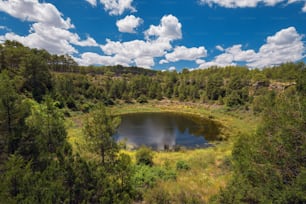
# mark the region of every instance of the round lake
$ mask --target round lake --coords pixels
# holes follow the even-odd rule
[[[136,113],[132,114],[121,115],[121,123],[114,138],[118,141],[125,141],[128,147],[136,148],[142,145],[146,145],[158,150],[171,149],[177,146],[182,146],[189,148],[205,147],[210,146],[209,141],[217,139],[220,132],[220,128],[219,125],[211,120],[206,119],[196,116],[184,114],[168,113]]]

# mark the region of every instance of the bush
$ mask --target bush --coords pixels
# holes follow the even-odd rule
[[[147,147],[143,146],[144,147],[140,147],[136,154],[136,162],[137,164],[141,164],[151,166],[153,165],[153,153],[151,149]]]
[[[170,169],[166,169],[162,167],[158,167],[154,166],[155,167],[151,167],[144,165],[138,165],[136,166],[135,167],[135,174],[134,174],[132,179],[135,186],[142,189],[146,187],[152,187],[156,184],[157,180],[165,180],[163,181],[170,180],[176,180],[176,173],[175,171]]]
[[[176,165],[176,169],[179,170],[189,170],[190,168],[190,167],[185,161],[181,160],[177,162]]]
[[[147,103],[148,101],[146,96],[144,95],[142,95],[138,97],[137,100],[138,103]]]

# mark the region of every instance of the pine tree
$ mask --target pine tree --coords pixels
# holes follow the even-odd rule
[[[84,133],[89,140],[89,144],[92,150],[100,153],[102,165],[113,161],[118,149],[117,145],[112,137],[115,133],[116,129],[120,123],[120,119],[111,115],[107,112],[105,106],[100,103],[95,110],[91,113],[89,118],[86,120],[84,128]]]

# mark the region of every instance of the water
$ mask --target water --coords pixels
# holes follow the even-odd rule
[[[115,136],[116,141],[125,141],[128,147],[136,148],[142,145],[146,145],[158,150],[168,149],[172,149],[176,146],[183,146],[187,148],[193,148],[210,146],[208,141],[217,139],[220,132],[220,126],[211,120],[184,114],[168,113],[135,113],[121,116],[122,121]]]

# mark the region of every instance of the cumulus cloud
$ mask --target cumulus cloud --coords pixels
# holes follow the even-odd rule
[[[171,43],[174,39],[179,39],[182,37],[181,30],[181,24],[175,16],[171,15],[165,15],[160,21],[160,25],[151,25],[149,29],[144,32],[145,40],[135,40],[124,42],[114,41],[107,39],[105,44],[100,46],[102,51],[107,56],[102,56],[94,58],[92,54],[81,55],[77,60],[80,63],[84,65],[94,64],[98,64],[97,59],[103,65],[106,61],[108,65],[112,64],[113,65],[125,63],[129,65],[135,65],[140,67],[149,68],[155,65],[154,59],[158,57],[162,57],[166,55],[168,51],[173,50]],[[192,57],[196,59],[195,55],[196,56],[203,55],[204,51],[206,55],[206,51],[203,47],[190,49],[194,52],[187,57],[191,58]],[[121,61],[117,61],[118,58]],[[151,38],[154,36],[156,38]]]
[[[20,36],[14,33],[7,33],[2,37],[6,40],[15,40],[20,42],[25,45],[33,48],[44,49],[48,50],[50,53],[57,54],[70,54],[77,53],[77,50],[70,44],[81,46],[99,46],[93,38],[89,37],[85,40],[81,40],[79,36],[75,33],[72,33],[68,30],[52,26],[42,23],[34,23],[31,28],[29,35],[25,36]]]
[[[20,19],[24,21],[34,22],[31,26],[30,30],[28,35],[21,36],[12,32],[9,32],[2,36],[0,36],[2,41],[7,40],[15,40],[20,42],[27,46],[33,48],[44,49],[54,54],[72,54],[78,52],[73,45],[85,47],[86,46],[98,46],[95,40],[89,36],[85,40],[81,40],[78,34],[71,32],[70,29],[74,27],[69,18],[65,20],[62,15],[55,6],[49,3],[41,3],[37,0],[22,0],[18,1],[14,0],[9,0],[7,1],[0,1],[0,10],[7,13],[12,16],[16,18]]]
[[[137,10],[132,6],[133,0],[100,0],[100,3],[103,4],[104,8],[104,10],[110,14],[111,15],[121,15],[127,10],[131,11],[132,12],[136,12]],[[84,0],[86,1],[94,7],[96,7],[98,2],[96,1],[98,0]]]
[[[304,44],[302,40],[303,36],[298,33],[294,27],[288,27],[290,28],[283,29],[278,32],[273,36],[267,37],[267,43],[262,46],[254,59],[248,60],[248,65],[251,67],[262,67],[267,66],[293,61],[298,61],[304,57],[305,48]]]
[[[122,56],[117,56],[119,55],[113,56],[103,56],[96,53],[88,52],[86,52],[80,55],[82,56],[79,58],[74,57],[74,59],[78,64],[83,65],[104,65],[108,66],[115,65],[121,64],[119,65],[127,66],[132,63],[131,62],[130,59],[125,58]]]
[[[88,3],[95,7],[96,5],[97,7],[97,1],[95,0],[86,0]]]
[[[133,0],[100,0],[100,4],[101,2],[104,6],[105,11],[109,12],[110,15],[121,15],[127,10],[128,10],[132,12],[136,12],[136,9],[132,6]]]
[[[198,48],[194,47],[192,48],[188,48],[184,46],[177,46],[172,53],[169,53],[165,55],[166,60],[162,60],[161,59],[160,64],[171,62],[176,62],[182,60],[186,60],[191,61],[196,60],[202,57],[206,57],[207,53],[207,51],[203,46]]]
[[[228,53],[223,53],[223,54],[216,56],[214,60],[212,61],[207,62],[204,60],[199,60],[195,62],[199,64],[199,68],[207,68],[213,66],[223,67],[231,65],[237,65],[233,62],[234,60],[234,56]]]
[[[170,71],[176,71],[176,67],[172,66],[167,69]]]
[[[248,7],[253,8],[259,6],[257,5],[274,6],[280,3],[288,4],[292,4],[292,3],[304,1],[305,0],[199,0],[200,4],[204,5],[206,4],[210,6],[217,5],[227,8],[246,8]],[[305,12],[306,12],[306,3],[304,7],[302,10]]]
[[[294,27],[288,27],[290,28],[283,29],[277,32],[275,35],[267,37],[265,44],[261,46],[258,52],[250,49],[248,50],[242,50],[242,45],[235,45],[226,49],[224,53],[215,57],[215,59],[209,62],[198,61],[199,67],[202,68],[206,68],[210,66],[222,66],[235,65],[239,62],[247,63],[245,64],[252,68],[262,68],[267,66],[271,66],[287,62],[292,62],[300,60],[304,58],[305,48],[304,44],[302,40],[303,36],[298,33]]]
[[[146,39],[150,39],[150,37],[156,37],[164,40],[169,41],[180,39],[182,38],[182,32],[181,30],[182,26],[178,19],[175,16],[171,15],[165,15],[167,16],[163,16],[160,22],[160,25],[157,26],[151,25],[149,29],[146,31],[145,32]]]
[[[162,56],[165,54],[165,50],[167,50],[171,49],[171,45],[167,42],[159,41],[150,41],[136,40],[125,42],[112,41],[108,39],[106,44],[101,46],[102,51],[106,54],[109,55],[114,55],[118,54],[129,57],[134,59],[139,57],[148,56],[157,57]]]
[[[71,28],[75,27],[74,26],[71,22],[70,18],[67,18],[66,20],[62,18],[62,14],[59,12],[55,6],[49,3],[41,3],[40,4],[38,0],[11,0],[3,1],[4,0],[0,1],[0,11],[1,11],[5,12],[14,17],[20,19],[24,21],[37,22],[41,22],[49,25],[67,29]]]
[[[161,41],[155,40],[157,41],[150,41],[136,40],[125,42],[112,41],[108,39],[107,40],[106,44],[100,46],[105,55],[112,58],[117,59],[129,59],[124,61],[126,63],[128,62],[129,65],[135,64],[140,67],[149,68],[155,65],[154,60],[155,57],[161,57],[165,55],[166,51],[172,48],[171,44],[169,42]],[[123,61],[113,62],[113,65],[119,64]],[[92,64],[94,63],[89,63],[85,60],[83,64]]]
[[[129,15],[122,19],[117,21],[116,24],[120,32],[132,33],[136,33],[135,29],[144,21],[142,19],[133,15]]]
[[[135,63],[138,67],[147,68],[152,68],[150,67],[154,66],[155,62],[154,64],[154,58],[150,56],[143,56],[145,57],[140,57],[135,59]]]

